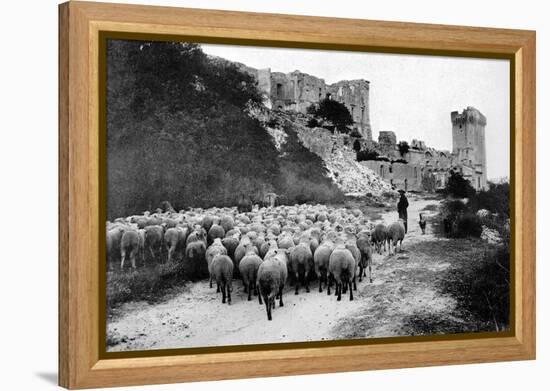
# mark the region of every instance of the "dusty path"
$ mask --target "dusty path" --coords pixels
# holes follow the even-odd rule
[[[284,297],[284,307],[276,306],[271,323],[267,321],[265,307],[258,304],[257,298],[247,302],[240,280],[234,282],[233,302],[230,306],[221,304],[220,296],[203,281],[189,285],[189,289],[163,303],[151,305],[143,302],[126,304],[122,306],[117,317],[107,325],[111,351],[237,345],[282,342],[317,341],[331,339],[399,335],[405,335],[404,320],[421,310],[434,315],[448,313],[455,305],[452,298],[443,296],[434,290],[430,273],[438,272],[449,267],[449,263],[442,259],[428,260],[416,256],[406,248],[425,241],[436,241],[428,226],[427,235],[422,235],[418,223],[418,213],[428,205],[439,203],[433,200],[411,199],[409,210],[409,231],[404,244],[404,252],[392,257],[375,254],[372,285],[365,280],[359,284],[354,301],[350,302],[347,296],[337,303],[335,296],[317,292],[318,283],[312,282],[310,294],[301,289],[299,295],[295,295],[289,286]],[[397,211],[382,213],[382,220],[388,223],[397,219]]]

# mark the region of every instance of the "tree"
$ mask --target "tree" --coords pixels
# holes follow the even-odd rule
[[[347,133],[351,130],[347,127],[353,124],[353,119],[349,111],[345,105],[334,100],[325,98],[319,102],[318,107],[314,106],[310,106],[308,109],[308,113],[332,122],[338,131],[345,133]]]
[[[469,181],[465,179],[461,173],[456,171],[451,171],[446,187],[446,191],[449,195],[462,198],[469,197],[475,194],[475,190],[472,186]]]
[[[356,157],[357,161],[360,161],[377,160],[379,154],[376,150],[372,150],[366,149],[368,150],[364,150],[358,151],[356,153]]]
[[[398,148],[401,156],[404,156],[407,152],[408,154],[409,148],[410,148],[408,143],[405,141],[400,141],[398,144]]]

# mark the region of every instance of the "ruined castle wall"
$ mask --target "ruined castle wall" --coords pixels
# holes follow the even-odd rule
[[[364,80],[355,80],[347,81],[338,82],[328,86],[326,90],[327,94],[333,99],[345,105],[349,111],[354,121],[354,128],[358,130],[363,137],[372,141],[372,132],[370,122],[370,114],[369,110],[370,106],[369,98],[370,90],[370,85],[368,81]]]

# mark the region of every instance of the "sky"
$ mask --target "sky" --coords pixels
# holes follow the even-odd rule
[[[424,140],[428,146],[445,150],[452,150],[452,127],[450,117],[452,111],[461,111],[468,106],[474,106],[487,117],[486,138],[487,172],[488,180],[509,177],[509,92],[509,60],[430,56],[337,51],[202,44],[205,53],[240,62],[255,68],[271,68],[272,72],[289,72],[297,70],[322,78],[328,85],[341,80],[364,79],[370,81],[370,114],[373,139],[377,140],[379,131],[395,131],[398,141],[403,140],[410,142],[413,138]]]

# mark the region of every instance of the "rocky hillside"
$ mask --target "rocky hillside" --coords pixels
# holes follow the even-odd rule
[[[299,114],[279,112],[272,112],[263,120],[268,122],[268,130],[277,149],[281,150],[288,141],[288,134],[291,132],[295,133],[300,143],[322,159],[326,171],[325,175],[332,180],[345,195],[359,197],[368,194],[378,196],[385,192],[394,192],[389,184],[381,180],[379,176],[370,169],[358,162],[348,137],[344,135],[335,135],[323,128],[310,128],[306,126],[307,117]]]

